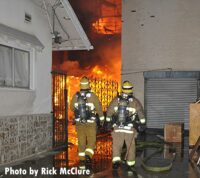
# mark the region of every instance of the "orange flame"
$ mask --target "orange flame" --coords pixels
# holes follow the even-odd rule
[[[87,76],[94,78],[100,78],[104,79],[109,80],[113,78],[111,73],[107,68],[106,66],[102,67],[98,66],[100,65],[95,65],[97,66],[93,67],[89,75]]]
[[[97,64],[92,70],[93,75],[94,74],[101,75],[103,74],[103,70],[102,72]]]
[[[121,70],[121,41],[118,34],[122,33],[121,32],[121,0],[105,0],[103,1],[96,1],[99,8],[96,14],[95,19],[91,25],[95,33],[101,34],[100,37],[107,37],[105,35],[113,35],[117,34],[119,40],[115,41],[114,40],[99,46],[99,49],[95,51],[100,57],[95,62],[95,64],[99,64],[94,66],[93,67],[94,63],[90,63],[84,68],[79,59],[75,60],[69,57],[68,56],[68,52],[58,53],[53,53],[54,57],[53,64],[52,68],[63,71],[67,71],[68,108],[68,120],[72,121],[74,113],[70,109],[70,102],[73,96],[79,89],[80,78],[85,75],[91,79],[91,87],[101,100],[103,106],[104,112],[108,104],[117,93],[117,85],[115,81],[120,82],[121,78],[120,72]],[[112,143],[109,141],[109,145],[103,141],[97,141],[97,152],[103,152],[109,155],[110,159],[112,154]],[[77,134],[74,125],[69,121],[68,130],[68,138],[70,144],[77,145],[78,143]],[[74,160],[69,164],[74,165],[78,161],[77,152],[77,146],[73,147],[69,147],[69,160]],[[56,93],[55,98],[54,96],[55,105],[59,107],[59,99],[60,93]],[[66,153],[63,153],[54,158],[63,160],[64,157],[66,157]],[[108,145],[109,151],[105,151],[102,146],[105,146]],[[62,115],[58,115],[58,117],[60,120]],[[113,85],[116,88],[113,91]],[[62,166],[66,166],[64,162]],[[64,84],[59,86],[64,87]]]
[[[97,20],[97,21],[92,24],[93,27],[96,32],[102,34],[120,34],[121,32],[121,18],[117,17],[111,17],[113,18],[109,17],[110,18],[103,17],[105,18],[101,18]]]
[[[115,79],[113,78],[115,77],[108,73],[105,72],[109,71],[105,69],[107,68],[103,68],[97,65],[90,70],[90,75],[87,76],[92,80],[90,80],[91,88],[97,95],[101,101],[102,102],[103,110],[105,111],[112,98],[117,95],[117,82],[111,82],[111,79]],[[68,99],[68,103],[70,103],[74,94],[78,91],[80,90],[79,84],[80,82],[80,78],[83,76],[78,77],[72,76],[67,76]],[[68,141],[76,145],[78,144],[77,136],[75,130],[74,125],[73,127],[70,123],[69,126],[69,134],[70,136]],[[71,121],[73,120],[74,114],[71,110],[70,108],[70,104],[68,104],[68,120]],[[110,81],[112,86],[110,89],[107,88]],[[94,80],[91,78],[100,78],[103,80]],[[114,84],[115,86],[115,90],[113,91],[111,91]],[[109,95],[109,97],[105,97],[108,95]]]
[[[98,64],[89,71],[85,74],[81,74],[83,75],[79,77],[71,76],[67,76],[67,80],[68,96],[68,102],[69,104],[71,100],[73,95],[78,91],[80,90],[79,84],[80,82],[80,78],[85,75],[89,77],[90,78],[99,78],[103,79],[107,81],[112,80],[117,82],[119,82],[115,80],[116,78],[117,80],[116,75],[109,73],[108,69],[105,66],[104,68],[99,66]],[[73,112],[69,109],[68,116],[71,121],[73,117]],[[92,80],[91,83],[91,89],[95,85]],[[105,88],[104,84],[102,83],[101,87]],[[86,75],[88,74],[89,72],[89,75]],[[101,84],[100,82],[99,84]]]
[[[121,6],[122,8],[121,0],[108,0],[104,1],[101,1],[103,2],[99,4],[99,13],[98,15],[99,17],[97,21],[93,22],[92,26],[96,33],[109,35],[110,34],[120,34],[121,32]]]

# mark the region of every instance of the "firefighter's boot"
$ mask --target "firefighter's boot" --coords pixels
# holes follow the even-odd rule
[[[88,154],[87,156],[86,154],[85,159],[86,164],[91,164],[92,162],[92,160]]]
[[[78,167],[80,168],[78,169],[86,169],[85,162],[85,160],[80,160],[79,163]]]
[[[118,169],[119,166],[120,168],[121,162],[119,161],[115,161],[117,162],[113,162],[113,167],[112,165],[113,169]]]

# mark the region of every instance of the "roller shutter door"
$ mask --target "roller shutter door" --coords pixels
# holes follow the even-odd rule
[[[172,78],[162,78],[160,79],[146,79],[145,82],[145,104],[147,120],[147,127],[150,128],[164,128],[164,124],[166,123],[173,122],[184,122],[184,126],[188,131],[189,115],[189,104],[197,100],[197,79],[185,78]]]

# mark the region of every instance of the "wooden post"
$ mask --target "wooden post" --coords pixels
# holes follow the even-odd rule
[[[191,146],[195,145],[196,142],[200,135],[200,104],[196,103],[192,103],[194,104],[190,104],[190,113],[189,117],[190,115],[189,122],[189,145]]]
[[[190,153],[189,158],[191,162],[194,162],[194,156],[200,146],[200,135],[194,147]],[[198,153],[198,157],[199,157],[200,157],[200,153]],[[198,158],[199,160],[200,158]],[[199,162],[199,161],[198,160],[198,162]],[[197,162],[197,164],[198,164],[198,163]]]

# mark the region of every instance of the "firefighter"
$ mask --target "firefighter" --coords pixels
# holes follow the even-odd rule
[[[96,143],[96,131],[97,123],[96,125],[97,117],[98,115],[99,117],[100,123],[103,124],[104,120],[104,114],[103,116],[102,106],[97,96],[92,92],[91,93],[89,79],[85,76],[81,78],[80,83],[80,91],[79,91],[73,96],[70,105],[71,110],[74,112],[75,119],[74,117],[76,131],[78,136],[78,153],[80,161],[80,164],[83,168],[86,162],[86,164],[91,164],[91,161],[94,154],[94,150]]]
[[[120,95],[115,97],[111,102],[108,108],[107,113],[106,122],[108,122],[112,123],[113,130],[112,134],[113,142],[113,157],[112,161],[113,165],[113,168],[116,169],[120,166],[121,162],[121,156],[120,158],[122,147],[125,140],[125,142],[127,150],[127,152],[125,157],[127,166],[131,169],[134,167],[135,163],[135,155],[136,151],[135,144],[135,139],[137,136],[137,131],[135,127],[136,121],[137,117],[138,118],[139,124],[144,126],[146,121],[144,115],[143,108],[141,104],[138,99],[136,99],[133,95],[133,85],[128,81],[124,81],[122,87],[122,91]]]

